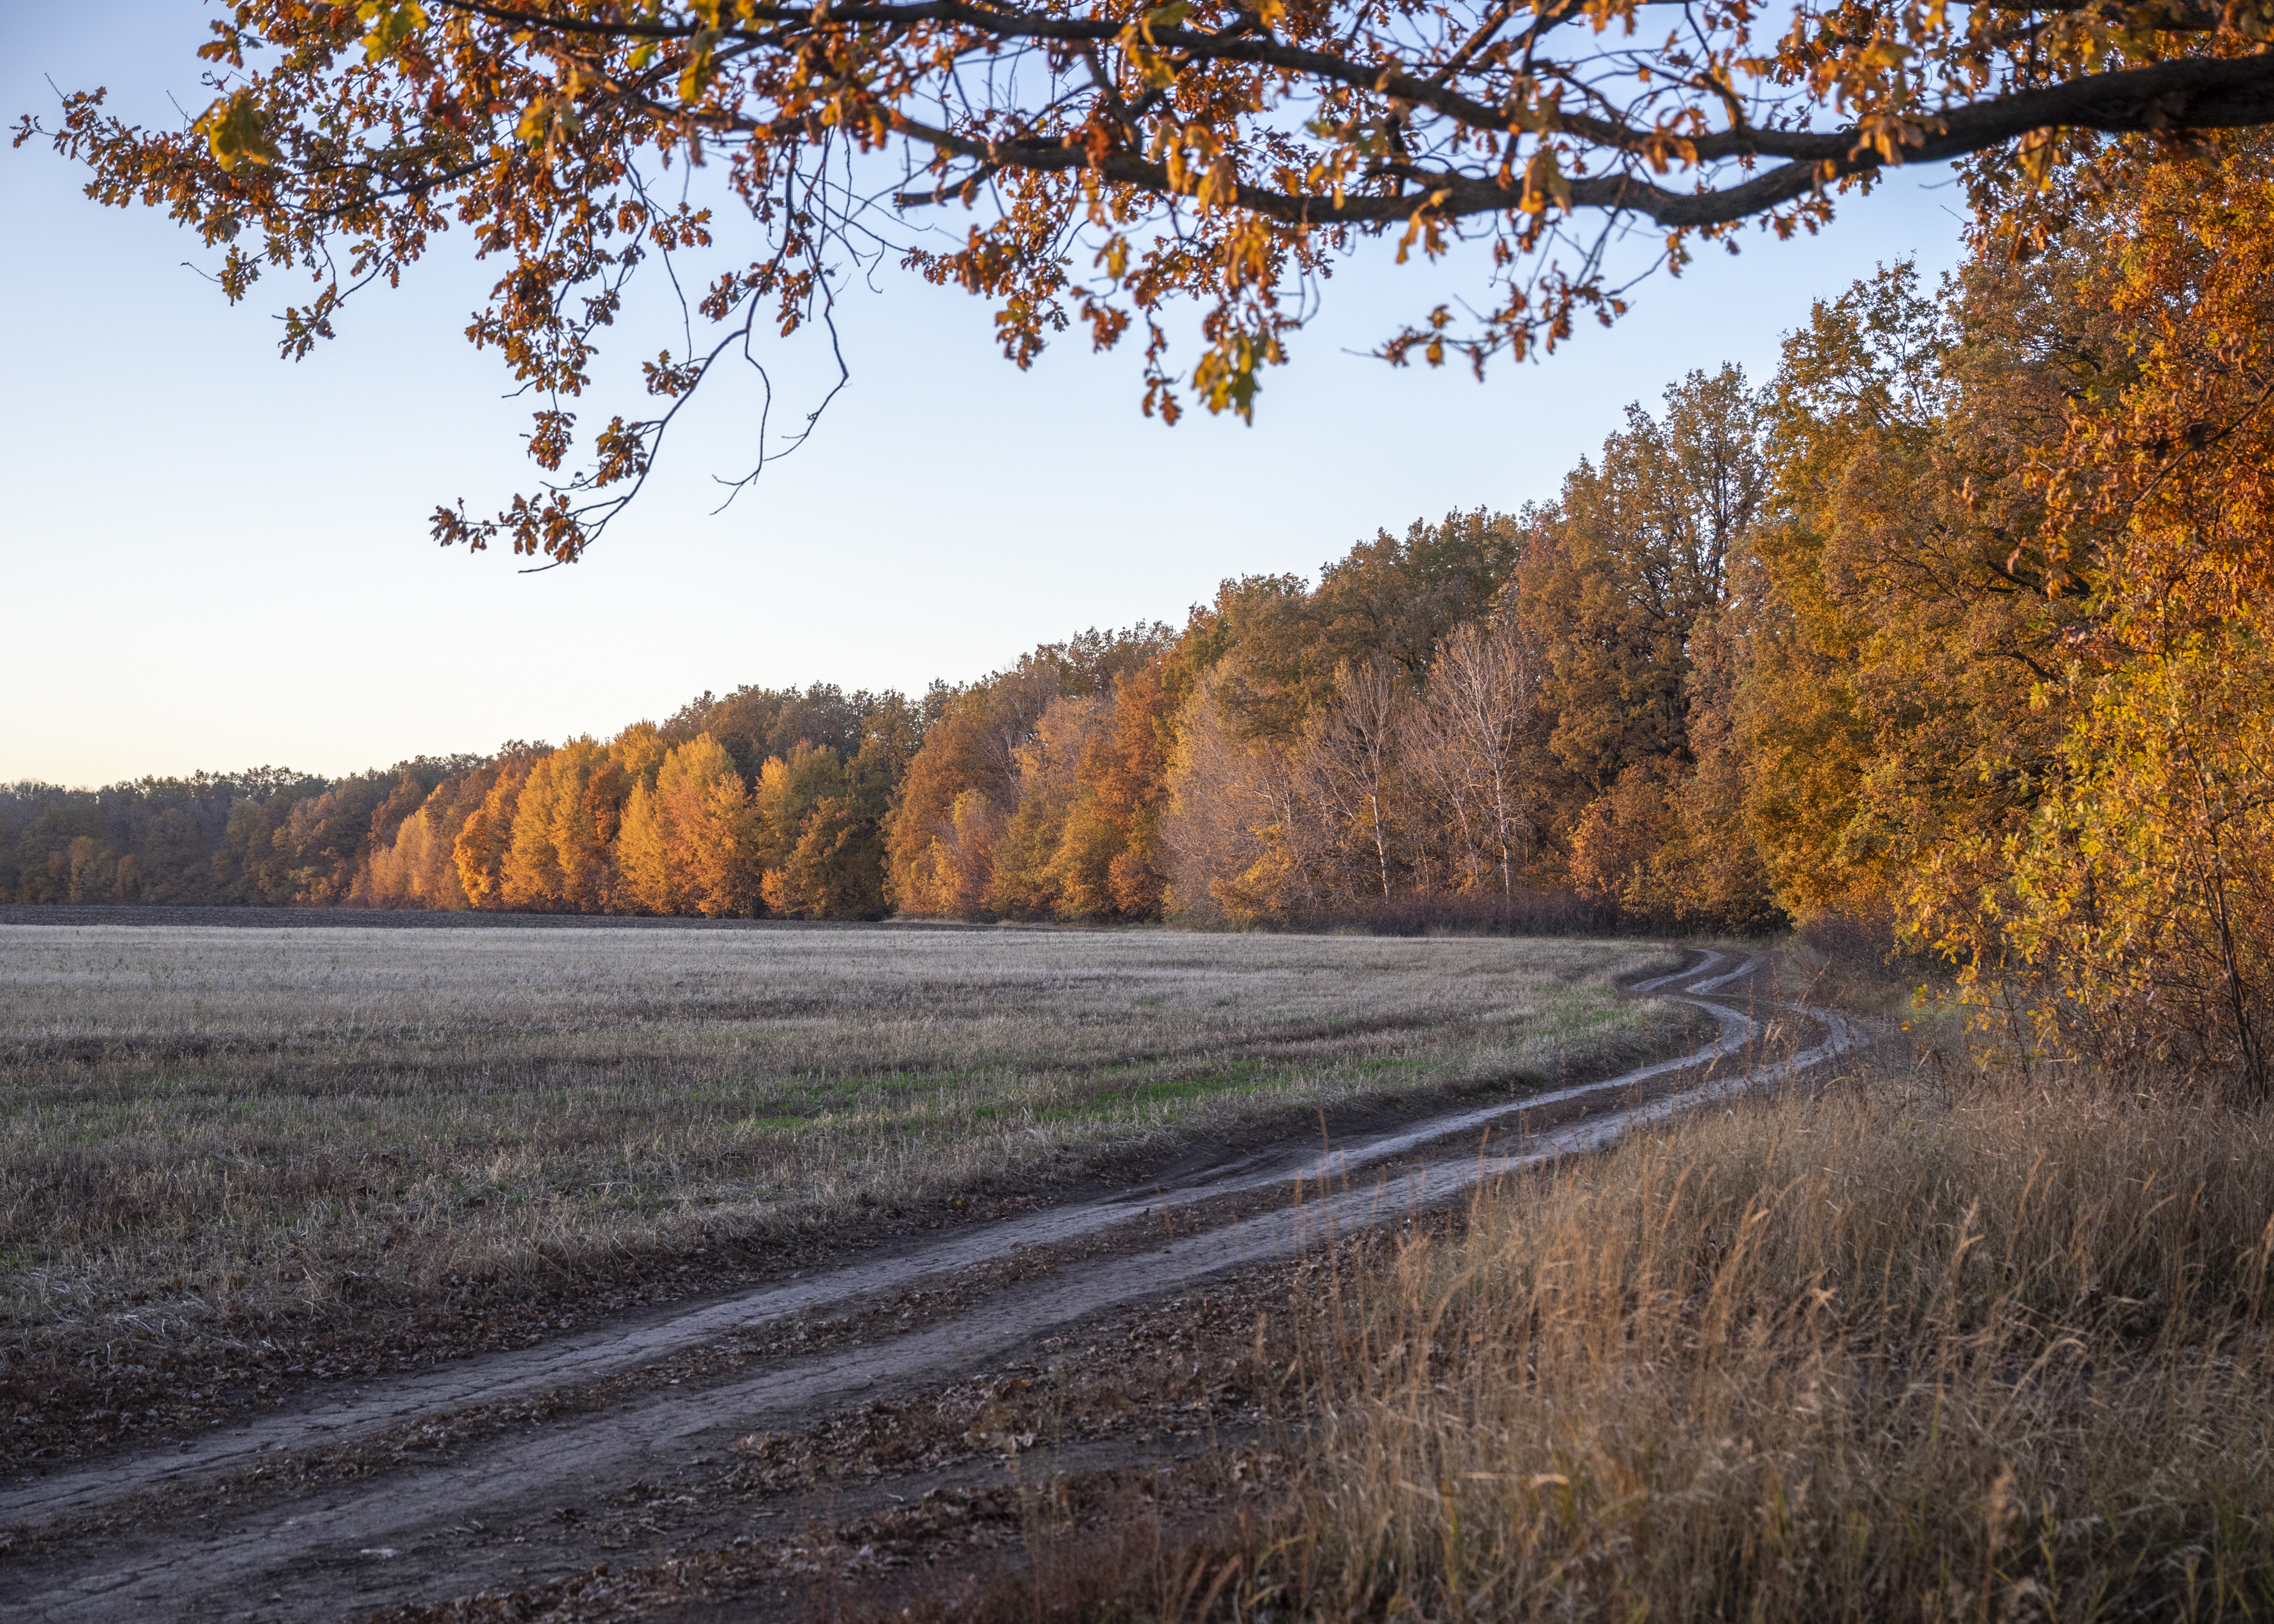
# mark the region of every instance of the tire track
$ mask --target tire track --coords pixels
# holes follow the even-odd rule
[[[674,1473],[693,1455],[717,1453],[749,1431],[794,1431],[847,1402],[910,1390],[997,1363],[1059,1327],[1231,1270],[1286,1257],[1308,1243],[1448,1203],[1488,1178],[1604,1147],[1631,1128],[1796,1074],[1861,1044],[1861,1034],[1835,1010],[1777,1003],[1823,1028],[1817,1043],[1784,1059],[1721,1067],[1763,1035],[1752,1016],[1706,996],[1757,974],[1761,956],[1703,981],[1725,957],[1710,951],[1687,970],[1638,986],[1705,1010],[1718,1023],[1715,1039],[1694,1051],[1607,1079],[1446,1116],[1321,1155],[1005,1222],[900,1257],[768,1287],[599,1339],[585,1338],[368,1387],[320,1409],[265,1417],[169,1456],[113,1461],[0,1491],[0,1518],[38,1524],[94,1512],[125,1494],[245,1470],[270,1450],[340,1444],[440,1410],[497,1402],[637,1368],[766,1321],[822,1311],[1035,1246],[1096,1235],[1203,1201],[1284,1184],[1291,1205],[1062,1268],[992,1296],[953,1322],[793,1362],[712,1387],[652,1391],[600,1413],[566,1417],[472,1446],[461,1457],[328,1488],[314,1500],[237,1515],[201,1537],[130,1534],[74,1562],[49,1558],[0,1572],[0,1609],[11,1617],[82,1624],[147,1616],[210,1617],[287,1587],[296,1594],[277,1617],[327,1617],[410,1598],[438,1567],[463,1594],[513,1552],[468,1553],[463,1525],[590,1486]],[[1451,1136],[1472,1137],[1541,1107],[1600,1097],[1687,1071],[1698,1075],[1684,1087],[1525,1136],[1508,1151],[1427,1149]],[[1414,1164],[1359,1188],[1352,1175],[1398,1156]],[[425,1558],[388,1571],[395,1556]]]

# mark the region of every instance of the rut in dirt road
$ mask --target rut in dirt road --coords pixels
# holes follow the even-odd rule
[[[1720,1071],[1761,1034],[1751,1015],[1701,996],[1755,974],[1759,958],[1706,980],[1723,958],[1711,952],[1688,970],[1636,988],[1640,992],[1690,982],[1679,997],[1712,1013],[1720,1031],[1698,1050],[1593,1084],[1451,1115],[1323,1156],[1234,1169],[1171,1192],[1148,1192],[1013,1220],[897,1258],[778,1284],[603,1338],[592,1336],[367,1387],[323,1409],[267,1417],[166,1456],[112,1462],[0,1491],[0,1520],[37,1524],[94,1511],[125,1493],[245,1469],[265,1451],[333,1445],[428,1414],[538,1393],[645,1365],[770,1320],[811,1313],[1033,1247],[1160,1220],[1163,1211],[1284,1184],[1301,1197],[1296,1204],[1100,1259],[1069,1261],[1045,1277],[1003,1290],[953,1321],[706,1387],[654,1390],[602,1414],[577,1415],[473,1445],[457,1458],[330,1487],[307,1503],[237,1516],[192,1535],[131,1534],[0,1568],[0,1609],[12,1617],[56,1621],[239,1616],[248,1598],[268,1603],[259,1616],[323,1618],[433,1594],[437,1558],[458,1595],[512,1575],[513,1548],[463,1549],[470,1521],[544,1514],[569,1490],[673,1475],[693,1456],[718,1454],[747,1432],[797,1430],[847,1402],[905,1391],[990,1365],[1082,1317],[1175,1291],[1212,1274],[1289,1256],[1307,1242],[1445,1203],[1486,1177],[1606,1146],[1629,1128],[1808,1068],[1857,1046],[1860,1035],[1837,1011],[1780,1004],[1822,1026],[1820,1041],[1786,1060]],[[1471,1142],[1429,1157],[1425,1147],[1554,1104],[1623,1090],[1689,1071],[1698,1074],[1668,1094],[1510,1140],[1508,1151],[1481,1155]],[[1395,1156],[1419,1162],[1365,1188],[1352,1175]]]
[[[897,1257],[817,1272],[629,1327],[599,1327],[530,1350],[491,1355],[412,1376],[341,1385],[348,1390],[322,1401],[235,1423],[166,1453],[109,1460],[0,1487],[0,1525],[85,1514],[124,1491],[188,1483],[249,1468],[271,1451],[350,1442],[438,1410],[503,1402],[648,1366],[734,1330],[827,1311],[930,1277],[951,1275],[1015,1252],[1082,1239],[1205,1202],[1283,1185],[1318,1186],[1449,1136],[1475,1132],[1513,1116],[1625,1090],[1737,1055],[1757,1033],[1750,1017],[1717,1004],[1688,999],[1713,1014],[1720,1029],[1712,1043],[1679,1056],[1635,1068],[1610,1079],[1433,1117],[1411,1128],[1315,1155],[1266,1152],[1178,1189],[1144,1190],[997,1222]],[[1724,955],[1708,951],[1688,970],[1639,984],[1634,991],[1650,992],[1715,968]],[[1709,986],[1754,972],[1758,955]]]

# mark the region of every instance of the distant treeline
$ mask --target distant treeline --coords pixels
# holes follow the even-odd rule
[[[1735,681],[1730,560],[1758,517],[1766,485],[1762,399],[1733,368],[1689,378],[1569,476],[1561,502],[1510,515],[1472,511],[1357,545],[1312,583],[1288,575],[1231,580],[1180,628],[1156,623],[1047,644],[982,681],[905,695],[746,688],[599,740],[507,744],[489,757],[424,757],[335,781],[273,769],[72,791],[27,783],[0,793],[0,897],[25,903],[95,901],[865,919],[902,914],[1072,921],[1502,918],[1758,926],[1777,915],[1765,869],[1743,837],[1742,778],[1727,762]]]
[[[981,682],[904,695],[746,688],[599,740],[508,744],[489,757],[424,757],[335,781],[273,769],[72,791],[27,784],[0,793],[0,895],[21,902],[242,904],[861,919],[897,912],[981,918],[1146,921],[1172,914],[1241,922],[1374,914],[1426,919],[1441,902],[1486,914],[1534,907],[1542,893],[1593,899],[1577,918],[1677,915],[1748,926],[1772,914],[1758,864],[1674,861],[1687,877],[1630,886],[1637,796],[1696,800],[1693,718],[1717,702],[1689,646],[1722,607],[1727,553],[1758,499],[1758,403],[1733,369],[1675,389],[1664,424],[1643,415],[1570,479],[1563,505],[1510,516],[1469,512],[1356,545],[1314,585],[1290,575],[1232,580],[1181,629],[1157,623],[1045,645]],[[1674,545],[1630,557],[1597,533],[1603,488],[1641,478]],[[1623,643],[1593,590],[1592,566],[1615,553],[1655,618]]]

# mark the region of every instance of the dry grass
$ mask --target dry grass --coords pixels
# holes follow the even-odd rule
[[[819,1574],[805,1616],[989,1624],[1133,1620],[2042,1620],[2255,1619],[2274,1611],[2274,1116],[2230,1114],[2189,1096],[1970,1074],[1959,1093],[1884,1073],[1667,1124],[1605,1155],[1485,1192],[1459,1222],[1315,1250],[1284,1280],[1244,1361],[1225,1359],[1233,1327],[1216,1326],[1207,1369],[1280,1415],[1261,1450],[1234,1445],[1175,1477],[1186,1493],[1132,1496],[1092,1515],[1030,1456],[1015,1514],[1023,1538],[994,1559],[945,1537],[915,1544],[909,1575],[877,1576],[898,1514],[789,1541],[766,1540],[421,1616],[590,1619],[674,1616],[693,1599],[773,1598],[787,1575]],[[1200,1384],[1207,1318],[1160,1312],[1153,1326]]]
[[[2274,1612],[2274,1365],[2268,1271],[2274,1244],[2274,1118],[2082,1083],[2058,1095],[2014,1078],[1973,1077],[1955,1098],[1882,1077],[1810,1098],[1758,1103],[1668,1126],[1601,1158],[1480,1199],[1463,1236],[1414,1241],[1391,1267],[1354,1274],[1302,1335],[1300,1477],[1284,1514],[1239,1538],[1121,1580],[1129,1611],[1160,1616],[1683,1620],[2262,1618]]]
[[[864,1216],[926,1208],[977,1192],[1028,1192],[1126,1154],[1304,1110],[1463,1085],[1524,1086],[1634,1050],[1648,1025],[1608,985],[1648,956],[1634,944],[1186,936],[1152,931],[266,929],[26,926],[0,929],[0,1376],[21,1394],[28,1373],[180,1365],[193,1386],[198,1352],[382,1321],[387,1308],[480,1315],[506,1304],[560,1302],[564,1282],[666,1277],[702,1247],[754,1250]]]

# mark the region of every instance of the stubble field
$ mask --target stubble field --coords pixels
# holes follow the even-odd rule
[[[0,1391],[12,1415],[6,1453],[22,1461],[72,1455],[260,1402],[308,1376],[378,1372],[472,1349],[527,1343],[608,1311],[765,1272],[849,1239],[1019,1206],[1180,1154],[1482,1092],[1509,1096],[1669,1040],[1676,1011],[1619,1000],[1610,983],[1652,956],[1635,944],[1000,930],[319,929],[11,924],[0,931]]]
[[[283,1404],[241,1453],[167,1489],[143,1485],[197,1446],[65,1466],[60,1457],[284,1398],[309,1381],[550,1339],[538,1364],[610,1310],[904,1243],[915,1267],[934,1242],[1006,1244],[1027,1220],[924,1240],[931,1230],[1465,1096],[1504,1098],[1671,1041],[1672,1012],[1613,990],[1661,954],[1628,944],[897,930],[357,929],[0,929],[5,1034],[6,1404],[20,1495],[102,1477],[96,1499],[0,1534],[0,1600],[60,1619],[236,1616],[249,1594],[288,1617],[611,1624],[640,1618],[917,1620],[1374,1618],[2095,1620],[2266,1618],[2274,1596],[2274,1116],[2224,1107],[2172,1075],[1998,1063],[1926,1020],[1768,1087],[1634,1128],[1603,1151],[1494,1178],[1451,1208],[1413,1208],[1146,1297],[1141,1260],[1206,1247],[1248,1221],[973,1272],[691,1342],[627,1375],[489,1402],[472,1381],[396,1412],[407,1384],[378,1383],[366,1432],[328,1439],[336,1411]],[[1766,1016],[1749,1064],[1905,1001],[1883,974],[1831,966],[1796,947],[1693,963],[1673,989]]]

